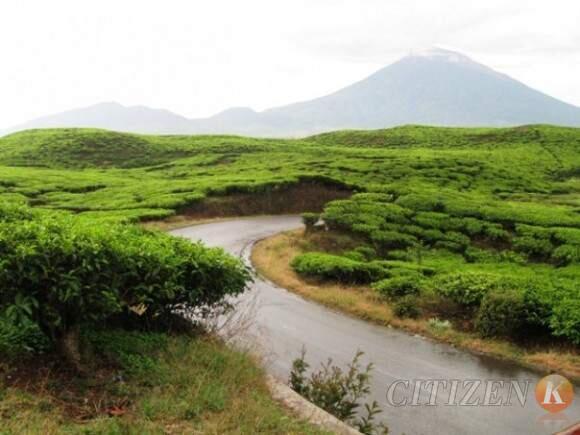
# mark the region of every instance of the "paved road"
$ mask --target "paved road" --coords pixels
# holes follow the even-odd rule
[[[246,340],[256,343],[268,363],[268,369],[275,375],[283,379],[287,378],[292,362],[300,353],[303,346],[307,348],[307,359],[316,365],[330,357],[338,364],[345,366],[359,348],[365,352],[365,360],[374,363],[373,396],[385,410],[382,417],[394,434],[443,434],[447,435],[484,434],[549,434],[580,420],[580,389],[576,385],[577,399],[564,413],[551,415],[539,407],[534,398],[535,383],[542,376],[512,364],[458,350],[452,347],[388,328],[376,326],[331,310],[301,298],[262,279],[257,279],[241,304],[240,311],[252,312],[252,326],[244,333]],[[279,232],[300,227],[300,218],[292,216],[277,216],[239,219],[190,227],[174,231],[173,234],[204,242],[209,245],[222,247],[231,253],[247,260],[254,241]],[[516,390],[512,387],[512,406],[463,406],[445,405],[449,400],[452,380],[498,380],[517,381],[520,388],[525,389],[525,381],[530,381],[525,407],[519,404]],[[388,404],[387,393],[389,386],[398,379],[410,380],[410,388],[416,379],[436,379],[449,381],[447,388],[441,387],[436,397],[436,406],[421,405],[429,401],[431,388],[428,384],[418,396],[420,405],[395,407]],[[399,402],[406,396],[411,403],[413,392],[400,385],[395,392],[394,399]],[[459,384],[456,402],[460,400],[470,386]],[[506,400],[509,387],[499,388],[499,399]],[[486,391],[482,385],[474,397],[483,400]]]

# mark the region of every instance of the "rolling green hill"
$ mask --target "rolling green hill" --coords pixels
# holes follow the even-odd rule
[[[167,215],[206,196],[219,195],[229,192],[254,192],[297,183],[301,180],[321,179],[363,191],[380,191],[391,190],[429,192],[466,193],[474,201],[510,200],[523,210],[533,206],[551,214],[555,203],[576,215],[580,185],[577,175],[580,171],[580,129],[532,126],[509,129],[450,129],[410,126],[378,131],[348,131],[325,134],[302,140],[275,140],[220,136],[142,136],[95,130],[35,130],[14,134],[0,139],[0,199],[25,201],[37,206],[136,219]]]

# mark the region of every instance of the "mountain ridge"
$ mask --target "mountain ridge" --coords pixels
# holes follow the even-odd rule
[[[344,129],[375,129],[411,124],[458,127],[490,126],[502,127],[532,124],[550,124],[566,126],[580,126],[580,108],[564,102],[532,88],[507,75],[476,62],[464,54],[444,49],[436,48],[413,53],[350,85],[324,96],[273,108],[258,112],[248,107],[234,107],[207,118],[190,119],[164,109],[153,109],[143,106],[124,106],[115,102],[105,102],[36,119],[10,129],[4,133],[34,128],[65,127],[101,128],[125,132],[160,134],[237,134],[255,136],[302,136]]]

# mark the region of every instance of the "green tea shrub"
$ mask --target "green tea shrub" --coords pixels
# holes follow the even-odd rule
[[[534,292],[529,292],[524,288],[517,286],[513,288],[496,289],[487,293],[483,299],[475,321],[475,328],[483,337],[506,337],[519,338],[537,335],[537,329],[544,326],[544,314],[542,305]]]
[[[345,257],[321,253],[308,253],[297,256],[293,260],[291,265],[294,270],[301,275],[319,278],[324,280],[337,281],[350,284],[357,283],[369,283],[381,278],[384,274],[383,268],[377,264],[353,260]]]
[[[554,239],[558,244],[568,244],[580,246],[580,229],[574,228],[551,228],[551,232]]]
[[[548,322],[553,335],[564,338],[577,345],[580,345],[580,282],[576,279],[561,279],[556,282],[552,289],[548,289],[540,295],[551,304],[550,317]]]
[[[528,262],[525,256],[519,253],[509,250],[499,251],[488,249],[481,249],[470,245],[463,254],[466,260],[471,263],[510,263],[524,265]]]
[[[505,241],[509,240],[510,236],[509,232],[505,230],[501,224],[486,223],[483,227],[483,234],[492,240],[497,241]]]
[[[396,260],[381,260],[373,262],[378,265],[379,265],[385,269],[387,277],[406,275],[413,275],[419,278],[430,277],[436,273],[436,269],[432,268],[432,267],[406,261]]]
[[[376,231],[371,236],[371,238],[379,252],[385,253],[393,249],[404,249],[416,245],[418,241],[414,236],[394,231]]]
[[[362,255],[367,261],[371,261],[375,259],[376,259],[377,255],[376,250],[370,246],[360,246],[356,248],[355,247],[354,251]]]
[[[406,208],[414,210],[423,211],[430,211],[441,212],[445,210],[445,204],[443,200],[432,195],[415,193],[402,196],[395,201],[399,205]]]
[[[448,231],[445,235],[446,241],[454,243],[459,246],[460,246],[462,250],[465,250],[469,245],[470,247],[471,242],[470,238],[463,234],[459,232],[455,231]]]
[[[488,273],[478,272],[458,272],[451,273],[435,278],[433,283],[435,291],[441,295],[450,299],[454,302],[467,308],[477,308],[486,294],[491,290],[497,288],[501,280],[501,276]]]
[[[393,307],[393,311],[396,316],[402,318],[417,318],[422,313],[418,305],[418,298],[414,295],[405,295],[396,301]]]
[[[18,305],[9,307],[13,310],[6,310],[0,314],[0,354],[9,357],[16,357],[25,353],[36,353],[46,351],[49,347],[49,343],[46,337],[35,323],[28,318],[29,312],[20,312],[21,307]],[[24,304],[22,308],[26,309],[28,305]]]
[[[366,257],[362,254],[360,252],[353,250],[349,250],[351,251],[346,251],[341,253],[341,256],[358,262],[363,262],[367,261]]]
[[[445,240],[445,234],[441,231],[437,229],[429,229],[424,231],[423,236],[424,240],[429,243],[431,244],[435,244],[436,242]]]
[[[478,235],[482,233],[484,229],[484,223],[478,219],[467,217],[461,219],[461,230],[470,236],[474,236]]]
[[[574,297],[566,298],[555,305],[550,321],[550,325],[553,335],[557,336],[564,337],[576,345],[580,345],[580,294],[578,294]]]
[[[535,237],[527,235],[525,236],[520,236],[513,239],[513,246],[516,251],[521,252],[531,257],[542,258],[549,258],[554,250],[554,247],[549,238],[545,237]]]
[[[410,274],[408,275],[401,275],[386,279],[376,282],[372,285],[373,289],[386,298],[391,300],[410,295],[417,296],[420,292],[423,284],[423,280],[421,276],[416,274]]]
[[[355,224],[358,225],[357,231],[367,235],[370,235],[374,229],[380,228],[383,223],[390,223],[407,224],[413,212],[409,210],[392,203],[371,201],[368,194],[357,194],[348,200],[339,200],[328,203],[322,216],[326,224],[332,229],[352,231]],[[368,226],[366,230],[361,225]]]
[[[151,232],[132,226],[104,225],[71,216],[54,214],[25,221],[4,222],[0,227],[0,310],[9,310],[19,303],[28,314],[29,319],[37,325],[51,342],[56,345],[74,363],[78,362],[78,334],[80,325],[106,322],[110,316],[138,306],[145,308],[145,315],[152,318],[158,314],[178,308],[187,309],[210,310],[224,304],[226,296],[240,294],[251,276],[243,264],[219,249],[212,249],[158,232]]]
[[[2,202],[0,205],[0,224],[11,222],[25,221],[33,219],[39,213],[31,208],[26,206],[21,203],[11,202]]]
[[[565,266],[574,263],[580,263],[580,245],[564,244],[553,250],[551,257],[554,262],[555,263],[560,266]]]
[[[437,229],[444,231],[450,229],[451,229],[450,220],[450,216],[446,214],[442,213],[432,212],[419,212],[413,219],[414,222],[424,228]]]
[[[425,234],[427,230],[417,225],[416,225],[410,224],[412,225],[401,225],[399,228],[400,231],[411,235],[416,237],[420,239],[425,238]]]
[[[405,261],[409,261],[415,258],[411,250],[389,250],[386,255],[386,258],[393,260]]]

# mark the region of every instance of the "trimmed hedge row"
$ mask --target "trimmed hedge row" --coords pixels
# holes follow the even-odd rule
[[[366,284],[377,280],[383,277],[385,272],[381,266],[371,262],[363,262],[340,256],[321,253],[306,253],[298,256],[294,258],[291,264],[292,268],[298,273],[305,276],[318,278],[325,280],[336,281],[348,284]]]
[[[580,218],[576,224],[570,216],[558,218],[559,208],[554,213],[554,220],[546,221],[550,210],[543,206],[524,204],[520,207],[526,213],[514,213],[519,209],[512,204],[503,207],[498,203],[478,205],[460,196],[443,195],[439,197],[427,197],[416,194],[401,195],[392,203],[393,195],[365,193],[353,195],[351,199],[334,201],[328,204],[322,216],[329,228],[356,233],[366,238],[381,256],[387,256],[390,251],[414,248],[421,245],[460,253],[468,259],[477,244],[487,245],[489,252],[496,251],[522,255],[531,260],[552,263],[558,266],[580,263]],[[541,219],[534,221],[531,217],[534,211],[540,213]],[[466,213],[468,203],[474,206],[473,213]],[[508,219],[507,215],[513,211],[514,215]],[[494,213],[483,213],[493,208]],[[571,227],[555,226],[565,224]]]
[[[436,277],[433,282],[433,288],[439,294],[453,301],[475,315],[475,327],[484,336],[498,336],[519,337],[530,336],[543,331],[552,335],[563,337],[573,343],[580,344],[580,283],[572,280],[525,277],[485,273],[459,272]]]

